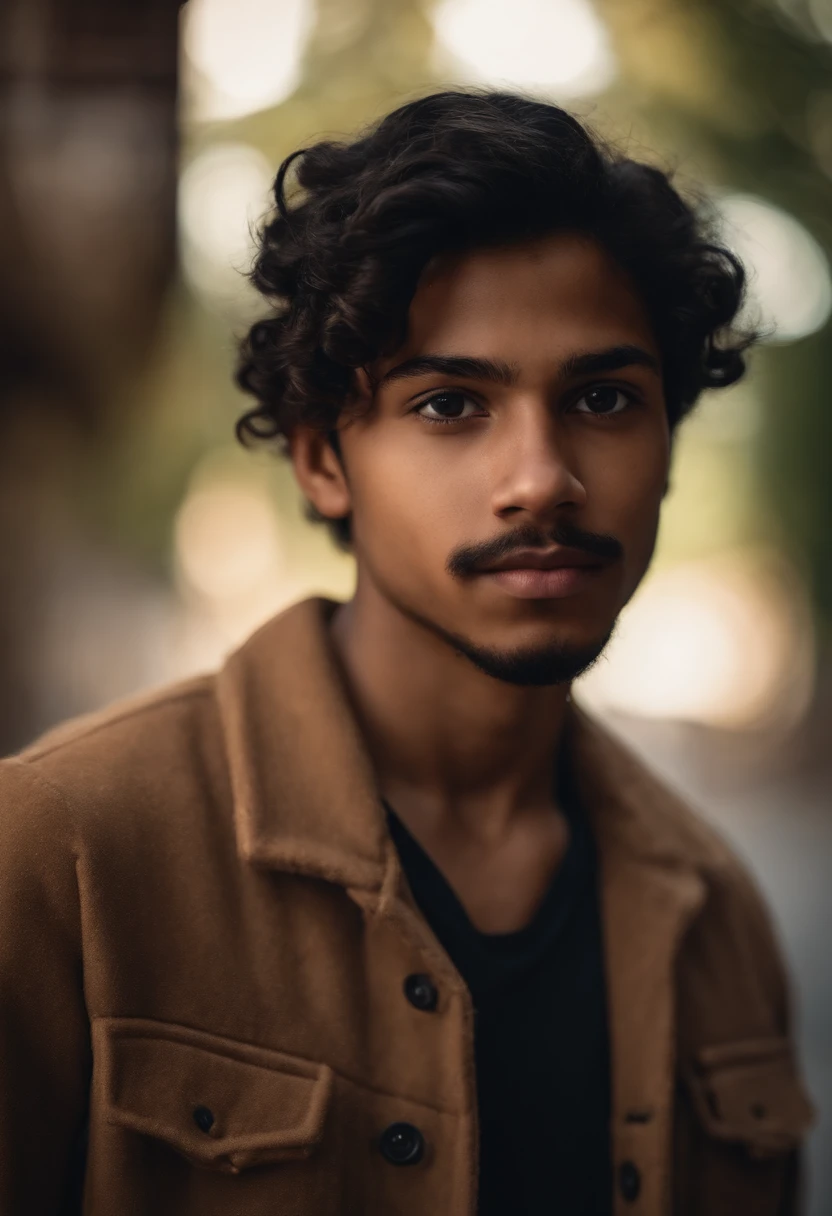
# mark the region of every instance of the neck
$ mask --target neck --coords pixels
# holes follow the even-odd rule
[[[354,599],[334,613],[331,633],[353,705],[371,755],[381,793],[404,817],[451,823],[482,839],[498,840],[527,812],[554,805],[554,767],[564,723],[569,686],[530,687],[513,685],[486,675],[435,633],[401,613],[375,589],[359,584]]]

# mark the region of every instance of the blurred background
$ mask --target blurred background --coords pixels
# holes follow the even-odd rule
[[[743,385],[706,396],[680,433],[656,563],[625,615],[606,658],[581,683],[578,694],[729,835],[755,870],[772,906],[792,967],[804,1068],[822,1115],[812,1138],[811,1216],[832,1212],[832,969],[826,932],[832,913],[832,748],[832,406],[832,281],[832,0],[319,0],[39,0],[5,0],[0,21],[0,752],[12,751],[58,720],[143,688],[211,667],[262,620],[304,594],[350,595],[353,566],[304,515],[288,467],[274,454],[239,450],[232,429],[244,401],[231,384],[236,341],[259,309],[244,276],[278,162],[315,136],[348,133],[402,101],[447,83],[509,85],[559,101],[636,156],[675,168],[680,188],[707,195],[720,210],[726,241],[744,257],[752,275],[752,313],[772,331]]]

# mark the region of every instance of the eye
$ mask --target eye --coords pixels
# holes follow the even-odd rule
[[[473,411],[479,410],[479,404],[464,392],[452,390],[446,390],[436,394],[420,404],[415,412],[426,421],[434,423],[451,423],[474,416]]]
[[[629,407],[634,401],[633,395],[612,384],[600,384],[590,389],[577,400],[575,407],[577,412],[597,416],[608,416],[621,413]],[[583,408],[581,403],[586,403]]]

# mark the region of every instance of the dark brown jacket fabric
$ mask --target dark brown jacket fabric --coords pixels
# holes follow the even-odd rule
[[[61,727],[0,767],[0,1216],[54,1216],[70,1208],[70,1165],[89,1130],[82,1212],[93,1216],[475,1216],[478,1148],[472,1009],[468,991],[413,902],[388,833],[370,764],[327,640],[328,601],[308,599],[266,625],[219,672]],[[598,841],[612,1046],[614,1209],[616,1216],[781,1216],[797,1211],[798,1148],[812,1116],[792,1053],[783,969],[766,912],[752,883],[725,844],[589,716],[571,706],[567,730],[581,792]],[[426,1148],[417,1164],[396,1165],[383,1154],[384,1131],[396,1122],[418,1127]],[[405,979],[429,974],[439,994],[435,1010],[407,1000]]]

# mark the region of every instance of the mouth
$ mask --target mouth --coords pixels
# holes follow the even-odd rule
[[[580,550],[558,547],[547,550],[523,550],[509,555],[480,572],[481,577],[486,578],[514,597],[527,599],[560,599],[588,590],[593,586],[602,572],[609,566],[610,562]]]

